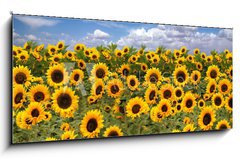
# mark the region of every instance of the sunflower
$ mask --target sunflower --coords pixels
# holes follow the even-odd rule
[[[131,75],[127,77],[127,84],[129,89],[133,91],[137,90],[138,89],[139,83],[138,79],[135,75]]]
[[[152,63],[157,64],[159,63],[160,59],[161,58],[157,55],[156,55],[151,59]]]
[[[58,54],[53,55],[51,58],[49,58],[52,62],[54,64],[58,64],[63,57],[64,56],[60,53]]]
[[[184,124],[188,124],[192,123],[192,121],[190,117],[184,117],[183,122]]]
[[[152,69],[148,69],[146,74],[145,77],[146,82],[156,83],[162,80],[161,71],[160,73],[159,69],[155,68],[150,68]]]
[[[26,92],[23,86],[24,85],[14,85],[13,90],[13,96],[12,100],[13,106],[14,109],[18,109],[22,107],[23,107],[23,102],[25,102],[26,98]]]
[[[215,93],[217,86],[217,84],[215,80],[213,79],[209,80],[209,81],[206,88],[206,92],[207,94],[211,94]]]
[[[106,76],[107,78],[108,72],[108,68],[106,64],[104,63],[97,63],[99,64],[95,64],[91,72],[91,74],[94,78],[105,79]]]
[[[90,59],[93,60],[98,60],[100,56],[100,55],[98,51],[94,51],[90,56]]]
[[[174,81],[175,84],[179,86],[185,86],[188,81],[188,79],[189,75],[185,66],[181,66],[177,68],[176,67],[173,73]]]
[[[59,51],[60,50],[64,49],[65,45],[66,44],[62,41],[60,41],[57,43],[57,47]]]
[[[22,113],[21,117],[20,128],[25,129],[30,129],[33,127],[31,126],[35,124],[32,120],[32,116],[28,114],[25,112],[23,113]]]
[[[96,80],[95,81],[93,85],[92,84],[91,95],[96,97],[97,98],[101,98],[104,92],[104,86],[105,88],[104,83],[102,79],[98,79]]]
[[[221,130],[230,129],[231,127],[228,121],[224,119],[222,120],[221,120],[217,123],[216,128],[217,130]]]
[[[194,62],[194,56],[190,55],[189,55],[186,57],[187,61],[192,62]]]
[[[106,129],[103,135],[105,137],[114,137],[123,136],[123,132],[122,131],[118,126],[114,125],[115,126],[111,126]]]
[[[216,119],[215,118],[215,112],[212,108],[208,107],[204,107],[206,108],[203,108],[198,118],[198,123],[199,127],[203,130],[211,130]]]
[[[175,59],[178,59],[182,54],[183,53],[179,50],[174,49],[176,50],[174,50],[174,55]]]
[[[52,108],[53,108],[55,112],[59,113],[61,117],[73,117],[73,113],[78,109],[78,99],[79,97],[75,95],[74,96],[75,92],[76,91],[72,91],[72,89],[67,87],[63,87],[59,89],[56,89],[52,96],[53,103]]]
[[[152,84],[150,84],[145,93],[145,101],[149,104],[155,104],[158,97],[157,94],[158,96],[158,87],[157,89],[156,85]]]
[[[161,99],[158,105],[157,104],[157,109],[159,109],[162,113],[163,116],[166,117],[170,115],[172,111],[171,105],[170,101],[166,99],[162,99],[162,101]]]
[[[214,65],[210,66],[209,65],[207,72],[206,71],[206,76],[211,79],[218,79],[218,77],[220,74],[218,66]]]
[[[133,119],[137,117],[140,117],[141,114],[146,113],[149,111],[149,107],[147,103],[141,98],[139,97],[134,97],[136,98],[131,98],[128,102],[126,106],[126,114],[127,116],[132,118]]]
[[[180,49],[181,53],[184,54],[187,52],[187,47],[186,46],[182,46]]]
[[[209,63],[211,63],[213,61],[213,57],[214,56],[210,55],[206,57],[206,61]]]
[[[200,109],[204,107],[205,107],[205,101],[202,99],[201,98],[198,102],[198,106]]]
[[[58,51],[58,50],[57,46],[53,45],[48,45],[48,54],[52,56],[53,55],[57,53]]]
[[[124,54],[123,54],[122,50],[115,49],[117,50],[114,51],[115,56],[120,58],[123,57]]]
[[[85,57],[90,57],[91,51],[91,49],[87,48],[89,49],[85,49],[84,52]]]
[[[65,131],[61,136],[61,140],[72,140],[76,138],[78,136],[74,134],[74,131]]]
[[[107,92],[110,97],[116,98],[120,96],[122,94],[123,90],[123,84],[121,80],[117,79],[113,79],[109,81],[108,80],[107,88]]]
[[[44,117],[46,117],[42,120],[46,121],[50,121],[51,117],[52,119],[52,114],[49,112],[44,112]]]
[[[53,137],[48,137],[44,140],[47,141],[56,141],[57,139]]]
[[[44,109],[40,103],[36,102],[31,102],[28,106],[26,110],[27,115],[29,115],[32,123],[35,124],[40,122],[45,118],[44,113],[45,115],[44,110]]]
[[[228,61],[232,61],[232,53],[228,53],[227,55],[226,53],[226,57]]]
[[[202,52],[201,55],[201,59],[205,60],[206,58],[206,53]]]
[[[82,70],[85,70],[86,68],[86,64],[84,60],[81,59],[77,61],[77,63],[78,67]]]
[[[121,65],[121,66],[118,71],[122,76],[124,78],[128,76],[130,72],[130,66],[128,64],[125,64]]]
[[[83,52],[86,48],[87,47],[83,44],[76,44],[74,47],[74,51],[78,52],[82,50]]]
[[[141,69],[144,73],[145,72],[149,69],[148,68],[147,64],[143,63],[141,65]]]
[[[200,72],[195,70],[195,72],[194,70],[191,74],[191,83],[195,85],[197,85],[200,81],[201,77],[201,73]]]
[[[217,109],[221,108],[224,104],[224,99],[222,94],[221,93],[217,93],[213,95],[212,98],[212,105]]]
[[[59,64],[52,66],[48,69],[46,74],[47,76],[47,81],[50,86],[56,87],[61,86],[67,82],[68,80],[68,72],[67,74],[65,67],[64,69],[64,64]]]
[[[219,81],[218,88],[219,92],[223,94],[229,94],[232,88],[232,83],[227,79],[223,79]]]
[[[30,101],[33,102],[45,102],[49,100],[50,98],[50,94],[48,93],[50,93],[47,86],[38,84],[39,85],[32,86],[30,89],[29,93]]]
[[[78,69],[74,69],[71,74],[70,76],[70,80],[71,84],[76,86],[77,85],[83,81],[84,77],[84,72],[82,70]]]
[[[122,50],[124,54],[130,53],[129,52],[130,50],[128,46],[125,46]]]
[[[200,51],[197,47],[196,49],[193,50],[195,51],[193,51],[195,55],[197,55],[201,52]]]
[[[29,86],[30,85],[30,81],[32,77],[31,72],[28,68],[27,66],[18,66],[17,68],[17,66],[13,68],[13,82],[14,86],[16,84],[21,84],[25,86]]]
[[[227,110],[232,111],[232,106],[233,108],[232,104],[233,106],[233,98],[232,94],[228,96],[225,101],[225,108],[226,106]]]
[[[197,69],[200,71],[203,69],[202,63],[198,62],[195,63]]]
[[[64,131],[70,131],[70,124],[68,123],[62,123],[60,127],[61,130]]]
[[[182,106],[184,111],[187,112],[193,112],[193,110],[196,104],[195,98],[193,94],[189,92],[187,92],[184,96],[182,102]]]
[[[88,99],[87,99],[89,104],[93,104],[96,103],[97,99],[97,97],[93,96],[89,96]]]
[[[23,51],[19,54],[17,54],[18,61],[27,62],[29,58],[29,56],[28,52],[24,50],[25,51]]]
[[[194,124],[188,124],[183,128],[183,132],[190,132],[195,131],[196,127],[195,128]]]
[[[176,87],[174,90],[174,94],[175,98],[179,100],[182,99],[183,95],[184,97],[184,92],[182,88],[183,87]]]
[[[71,51],[67,51],[64,55],[64,57],[73,61],[74,61],[76,57],[76,53]]]
[[[173,94],[174,90],[174,87],[170,84],[166,84],[162,86],[160,90],[160,93],[161,99],[166,99],[173,100],[174,98],[174,92]]]
[[[91,110],[87,112],[81,122],[80,129],[80,131],[83,137],[91,138],[98,137],[100,131],[104,126],[103,121],[104,123],[103,117],[100,111],[98,110]]]
[[[177,59],[177,64],[182,65],[185,60],[185,58],[183,57]]]
[[[177,104],[175,108],[176,108],[176,112],[181,112],[182,110],[182,105],[181,104]]]
[[[30,50],[31,48],[31,42],[25,42],[24,46],[22,47],[26,50]]]
[[[234,67],[230,66],[227,71],[227,73],[230,77],[232,80],[233,74],[233,68]]]
[[[138,58],[136,55],[132,55],[129,59],[129,62],[133,63],[137,62]]]
[[[157,108],[159,107],[156,106],[154,108],[153,106],[150,112],[150,119],[155,122],[161,122],[163,118],[164,118],[161,110]]]

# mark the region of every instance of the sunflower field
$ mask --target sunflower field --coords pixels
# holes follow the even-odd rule
[[[29,40],[22,46],[13,45],[12,52],[13,63],[12,80],[13,89],[12,94],[12,143],[19,143],[96,138],[126,136],[185,132],[230,129],[232,124],[232,54],[228,49],[218,52],[214,50],[208,53],[203,53],[200,49],[188,50],[185,46],[171,50],[161,46],[152,51],[143,46],[139,49],[127,46],[120,48],[113,43],[107,46],[87,47],[83,44],[76,44],[72,50],[61,40],[55,45],[49,44],[45,46]]]

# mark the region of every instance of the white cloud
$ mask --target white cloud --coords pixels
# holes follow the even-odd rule
[[[14,28],[13,30],[13,38],[21,37],[20,36],[20,35],[14,31],[16,30]]]
[[[160,25],[149,29],[141,28],[130,30],[128,35],[120,38],[116,43],[121,47],[125,45],[128,45],[136,47],[140,47],[141,45],[145,45],[149,49],[155,49],[160,46],[164,46],[171,49],[179,48],[182,46],[187,46],[191,51],[195,48],[200,48],[202,51],[209,52],[214,49],[218,51],[222,51],[227,48],[231,50],[232,48],[232,30],[228,29],[224,29],[215,34],[213,33],[202,32],[198,32],[198,27],[175,26],[164,25]]]
[[[29,40],[36,41],[37,39],[37,37],[31,34],[23,36],[27,38],[27,40]]]
[[[16,20],[17,19],[22,22],[26,24],[27,25],[28,25],[33,28],[36,28],[46,26],[53,26],[59,23],[59,21],[57,20],[50,20],[42,17],[30,16],[16,16]]]
[[[110,35],[109,34],[98,29],[96,30],[95,30],[93,34],[90,34],[90,36],[94,37],[92,38],[101,39],[106,39],[110,37]]]

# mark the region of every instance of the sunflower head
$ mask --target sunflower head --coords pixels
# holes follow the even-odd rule
[[[158,89],[156,85],[154,84],[150,84],[147,89],[145,93],[145,99],[148,104],[155,104],[157,102],[158,94]]]
[[[231,127],[231,126],[227,120],[223,119],[224,120],[221,120],[217,123],[216,128],[218,130],[224,130],[232,128]]]
[[[74,47],[74,51],[78,52],[82,50],[82,51],[86,50],[86,46],[83,44],[76,44]]]
[[[114,137],[123,136],[123,132],[122,131],[118,126],[114,125],[115,126],[111,126],[106,129],[103,135],[105,137]]]
[[[162,80],[162,76],[160,71],[158,70],[160,69],[154,68],[150,68],[152,69],[148,69],[146,74],[145,77],[146,82],[148,82],[153,83],[153,84],[158,82]]]
[[[65,131],[61,136],[61,140],[72,140],[76,138],[78,136],[76,135],[75,135],[74,131]]]
[[[197,48],[195,49],[193,50],[195,51],[193,51],[195,55],[196,55],[200,54],[200,50]]]
[[[185,66],[181,66],[177,68],[176,67],[173,73],[174,81],[175,84],[179,86],[185,86],[187,83],[189,79],[188,80],[189,75]]]
[[[175,98],[179,100],[182,99],[183,95],[184,97],[184,92],[182,88],[183,87],[176,87],[174,90],[174,94]]]
[[[164,117],[166,117],[170,115],[171,115],[172,111],[171,105],[170,101],[166,99],[162,99],[162,101],[161,99],[158,105],[157,104],[157,109],[159,109],[161,113]]]
[[[50,94],[47,86],[40,84],[33,86],[30,88],[29,94],[31,102],[47,102],[50,98]]]
[[[214,65],[210,66],[209,65],[207,72],[206,71],[206,76],[210,79],[218,79],[220,74],[218,66]]]
[[[94,78],[101,79],[105,79],[106,76],[107,78],[108,72],[108,68],[106,64],[104,63],[97,63],[99,64],[95,64],[91,72],[91,74]]]
[[[194,70],[191,74],[191,83],[195,85],[197,85],[200,81],[201,77],[201,73],[200,72],[195,70],[195,72]]]
[[[14,85],[13,90],[13,95],[12,99],[13,107],[14,109],[18,109],[24,106],[23,104],[26,100],[26,92],[23,86],[24,85]]]
[[[65,46],[65,43],[63,41],[59,41],[57,44],[58,51],[59,50],[63,50]]]
[[[52,66],[48,69],[46,74],[47,76],[47,81],[50,86],[56,87],[61,86],[67,82],[68,80],[68,74],[65,69],[63,64],[59,64]]]
[[[41,122],[45,117],[44,109],[40,103],[36,102],[31,102],[28,106],[26,110],[26,112],[30,117],[31,122],[34,124]]]
[[[214,79],[210,79],[208,83],[206,88],[206,92],[207,94],[211,94],[215,93],[217,86],[217,84],[215,80]]]
[[[225,101],[225,105],[227,109],[227,110],[231,112],[233,107],[233,98],[232,94],[228,96]]]
[[[84,137],[91,138],[98,137],[99,134],[101,129],[103,128],[103,121],[104,123],[103,117],[100,111],[98,110],[91,110],[87,112],[81,122],[80,127],[80,131],[83,136]]]
[[[122,76],[124,78],[126,78],[130,73],[130,65],[126,64],[125,64],[121,65],[121,66],[118,71]]]
[[[127,84],[129,89],[133,91],[137,90],[138,86],[139,86],[139,82],[137,77],[135,75],[131,75],[127,77]]]
[[[84,72],[82,70],[78,69],[74,69],[71,74],[70,76],[70,80],[71,84],[76,86],[77,85],[83,81],[84,77]]]
[[[121,80],[117,79],[113,79],[109,81],[107,85],[107,92],[110,97],[116,98],[120,96],[121,96],[121,95],[123,91],[123,84]]]
[[[29,86],[30,85],[30,81],[32,77],[31,72],[28,68],[27,66],[17,66],[19,67],[14,67],[13,70],[13,84],[21,84],[27,86]]]
[[[132,118],[133,119],[140,116],[141,114],[146,113],[149,111],[149,107],[147,103],[141,98],[139,97],[134,97],[136,98],[131,98],[128,102],[126,106],[126,112],[127,116]]]
[[[222,94],[221,93],[217,93],[213,95],[212,98],[212,105],[217,109],[221,108],[224,104],[224,99]]]
[[[92,84],[91,95],[96,97],[97,98],[101,98],[104,92],[104,86],[105,88],[103,80],[99,79],[98,79],[96,80],[95,81],[93,85]]]
[[[218,90],[221,92],[219,93],[225,94],[229,94],[230,92],[232,87],[232,83],[227,79],[223,79],[219,81]]]
[[[211,130],[216,119],[215,118],[215,112],[212,108],[208,107],[204,107],[206,108],[203,108],[200,114],[198,119],[198,123],[199,127],[203,130]]]
[[[193,94],[189,92],[187,92],[184,96],[182,102],[182,106],[185,112],[193,112],[193,110],[196,105],[196,103],[195,98]]]

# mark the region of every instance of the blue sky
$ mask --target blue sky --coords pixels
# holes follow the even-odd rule
[[[182,46],[186,46],[190,49],[193,49],[197,47],[201,50],[207,53],[214,49],[218,51],[222,51],[226,48],[232,51],[232,30],[230,29],[211,28],[203,27],[194,27],[156,24],[136,23],[122,22],[108,21],[90,20],[81,19],[59,18],[18,15],[14,15],[13,20],[13,40],[15,45],[23,45],[25,41],[32,40],[47,45],[48,43],[55,44],[60,40],[64,40],[71,50],[76,43],[83,43],[90,47],[96,46],[101,44],[106,45],[112,42],[117,44],[120,48],[126,45],[133,46],[139,48],[142,44],[146,45],[148,49],[154,50],[161,45],[171,49],[177,49]]]

